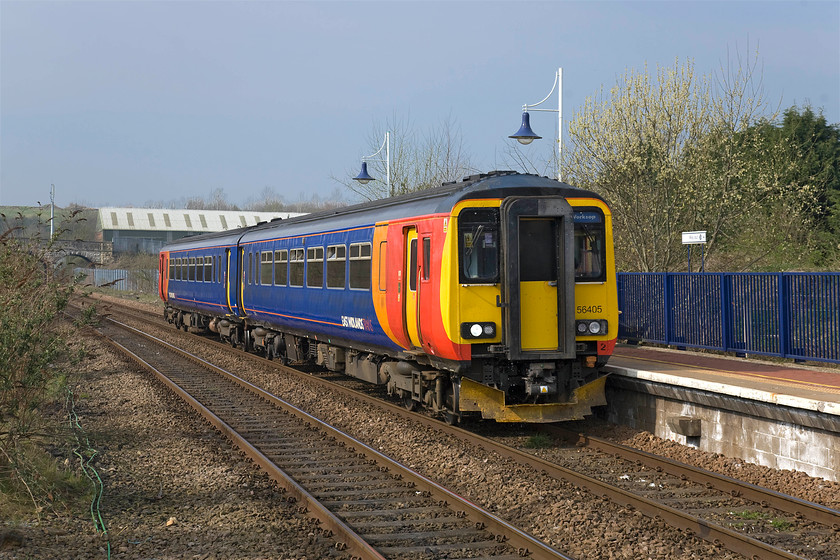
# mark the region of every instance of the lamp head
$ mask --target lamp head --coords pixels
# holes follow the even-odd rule
[[[515,139],[524,145],[530,144],[533,140],[543,138],[532,131],[530,126],[529,117],[529,113],[525,110],[522,114],[522,123],[519,130],[514,134],[508,137]]]
[[[352,178],[362,184],[366,184],[375,179],[369,175],[367,168],[367,162],[363,161],[361,171],[356,177]]]

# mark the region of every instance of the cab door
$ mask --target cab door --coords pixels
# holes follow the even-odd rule
[[[404,282],[403,305],[403,314],[406,330],[412,347],[421,347],[419,334],[418,321],[419,317],[418,310],[418,237],[416,228],[412,226],[405,229],[405,249],[403,273]]]

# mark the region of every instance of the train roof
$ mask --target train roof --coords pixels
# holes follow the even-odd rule
[[[572,198],[582,197],[603,200],[597,193],[579,188],[545,177],[508,171],[495,171],[489,173],[469,176],[458,182],[446,183],[437,187],[389,198],[367,202],[339,209],[319,212],[282,220],[277,219],[247,228],[185,238],[167,245],[163,250],[178,250],[205,246],[209,244],[232,245],[240,241],[254,241],[271,236],[290,236],[312,232],[312,222],[320,222],[319,231],[327,231],[373,224],[381,221],[416,216],[447,213],[461,200],[475,198],[504,198],[510,196],[513,189],[523,196],[538,196],[559,195]]]

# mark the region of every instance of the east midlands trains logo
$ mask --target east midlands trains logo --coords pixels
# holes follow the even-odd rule
[[[367,331],[373,331],[372,322],[370,319],[355,317],[341,316],[342,326],[355,329]]]

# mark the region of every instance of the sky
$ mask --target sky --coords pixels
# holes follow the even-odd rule
[[[268,187],[288,202],[350,194],[335,178],[356,175],[362,157],[370,154],[370,137],[394,118],[407,122],[421,135],[447,121],[459,133],[466,153],[481,172],[512,167],[505,156],[520,122],[522,104],[535,104],[550,92],[557,67],[563,67],[563,114],[566,125],[587,98],[615,85],[627,70],[673,66],[676,60],[693,60],[697,73],[710,74],[729,62],[758,55],[764,96],[772,106],[809,105],[822,110],[829,123],[840,123],[840,1],[681,1],[431,2],[143,1],[0,1],[0,205],[49,204],[51,184],[55,184],[55,205],[146,206],[201,197],[222,188],[229,202],[243,206],[258,199]],[[534,150],[551,150],[557,115],[532,112],[531,127],[545,138],[532,144]],[[556,109],[556,96],[544,104]]]

